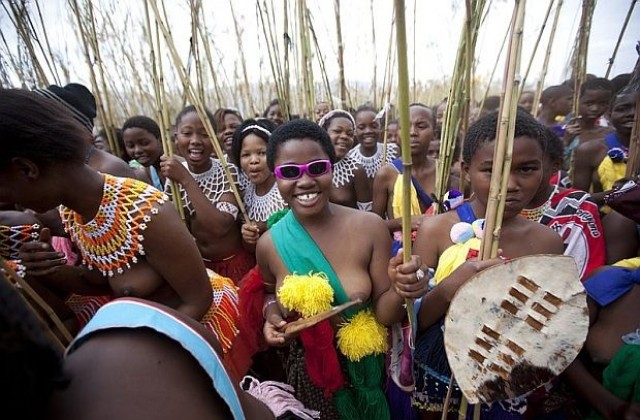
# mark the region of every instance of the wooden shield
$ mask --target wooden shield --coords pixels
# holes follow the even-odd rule
[[[520,396],[544,384],[561,373],[577,356],[585,341],[588,329],[588,313],[585,290],[580,281],[576,265],[572,257],[555,255],[538,255],[518,258],[482,271],[464,284],[455,295],[446,317],[444,339],[448,361],[460,388],[470,403],[491,402]]]

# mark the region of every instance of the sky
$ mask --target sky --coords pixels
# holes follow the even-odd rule
[[[464,1],[410,0],[405,1],[410,81],[446,80],[453,72],[456,51],[464,17]],[[342,0],[340,17],[343,36],[346,79],[352,83],[369,84],[372,80],[375,59],[379,85],[386,62],[394,3],[390,0]],[[83,59],[67,2],[63,0],[39,0],[44,15],[45,27],[53,49],[69,63],[70,78],[89,85],[88,68]],[[590,38],[587,71],[598,76],[604,75],[625,17],[632,0],[600,0],[596,5]],[[514,3],[509,0],[487,0],[488,13],[479,33],[476,49],[476,76],[487,80],[497,60],[496,79],[503,73],[505,50],[499,58],[500,47],[510,21]],[[212,36],[218,71],[223,84],[233,80],[235,71],[241,71],[238,66],[240,54],[234,29],[229,0],[203,0],[204,19]],[[234,0],[233,5],[242,33],[242,55],[246,61],[249,80],[254,83],[272,77],[261,27],[257,22],[256,2],[251,0]],[[111,0],[93,0],[98,16],[102,10],[113,19],[107,31],[112,46],[115,39],[121,40],[140,55],[144,55],[143,18],[144,1],[126,2]],[[570,57],[580,18],[581,0],[564,0],[545,82],[546,86],[560,83],[570,76]],[[307,0],[329,79],[337,78],[338,73],[334,2],[326,0]],[[168,12],[170,25],[176,46],[185,62],[188,53],[191,28],[189,0],[166,0],[164,4]],[[522,75],[530,59],[549,4],[549,0],[529,0],[526,7],[521,70]],[[635,7],[618,52],[610,77],[632,70],[637,58],[634,45],[640,38],[640,11]],[[532,65],[527,85],[532,86],[539,77],[555,9],[556,1]],[[15,31],[4,10],[0,10],[0,27],[11,48],[15,47]],[[104,47],[103,57],[108,74],[121,74],[110,69],[124,65],[121,57],[108,55],[112,48]],[[282,34],[282,1],[268,0],[275,9],[277,32]],[[318,60],[314,60],[315,81],[320,79]],[[296,28],[291,28],[288,35],[297,43]],[[372,17],[375,24],[375,48],[372,39]],[[0,46],[1,55],[6,55],[6,47]],[[144,77],[144,67],[136,70]],[[13,82],[18,86],[20,81],[14,78]],[[87,0],[77,0],[82,4]]]

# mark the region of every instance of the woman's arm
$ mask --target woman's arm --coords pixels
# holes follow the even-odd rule
[[[176,309],[196,320],[200,320],[210,307],[212,300],[212,291],[200,253],[192,236],[180,219],[174,206],[168,203],[158,207],[158,212],[147,225],[144,235],[145,256],[147,261],[156,272],[167,282],[180,298],[181,303]]]

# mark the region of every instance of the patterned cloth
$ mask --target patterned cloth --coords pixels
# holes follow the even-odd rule
[[[580,278],[584,279],[595,269],[605,264],[605,245],[604,236],[597,205],[591,201],[588,193],[574,189],[569,189],[557,192],[550,197],[549,205],[545,210],[539,222],[549,227],[555,231],[564,239],[564,255],[568,255],[573,257],[579,270]]]

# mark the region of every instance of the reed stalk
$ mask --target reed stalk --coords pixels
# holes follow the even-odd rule
[[[54,80],[56,84],[60,85],[62,84],[55,61],[54,55],[51,46],[40,6],[39,1],[35,1],[36,10],[39,20],[42,31],[42,35],[44,39],[46,47],[46,52],[38,36],[35,37],[35,41],[39,46],[41,50],[44,57],[45,61]],[[36,33],[35,27],[34,27],[32,22],[31,26],[34,33]],[[51,61],[48,59],[51,58]]]
[[[242,66],[243,76],[243,85],[244,94],[248,101],[248,110],[253,116],[256,112],[256,110],[248,78],[247,67],[245,57],[243,51],[244,51],[241,33],[238,23],[233,5],[234,1],[229,0],[229,4],[231,12],[234,25],[234,28],[238,45],[238,50],[240,53],[240,58]]]
[[[608,65],[604,78],[608,79],[610,72],[615,61],[616,55],[625,32],[632,13],[635,6],[638,0],[631,0],[631,2],[622,27],[619,34],[617,41],[610,59]]]
[[[595,0],[582,0],[582,11],[580,25],[578,32],[576,48],[574,49],[573,66],[573,71],[572,76],[574,84],[573,105],[573,115],[578,116],[579,112],[580,88],[585,78],[586,74],[588,47],[592,18],[595,5]]]
[[[536,55],[537,50],[543,34],[547,24],[547,22],[555,0],[550,0],[542,25],[540,29],[535,43],[533,49],[529,62],[522,81],[521,86],[522,90],[525,88],[529,73],[533,62]]]
[[[21,8],[16,2],[8,2],[11,12],[10,14],[5,3],[1,3],[14,26],[23,43],[26,48],[32,63],[38,81],[41,86],[45,86],[49,85],[48,79],[37,55],[31,39],[32,37],[27,23],[28,13],[26,9],[26,5],[23,0]]]
[[[409,83],[407,56],[406,25],[405,20],[404,0],[394,0],[396,25],[396,39],[398,63],[398,106],[400,113],[400,126],[404,128],[400,130],[403,171],[404,175],[402,181],[402,199],[403,203],[402,216],[403,260],[406,264],[411,258],[411,205],[410,205],[412,162],[409,132]],[[411,337],[410,344],[413,348],[413,340],[416,329],[414,322],[414,303],[412,299],[405,299],[406,309],[408,316]]]
[[[341,109],[346,109],[347,90],[344,69],[344,47],[342,33],[340,11],[340,0],[334,0],[334,12],[336,24],[336,36],[338,52],[339,81],[339,92],[341,101],[340,106]]]
[[[560,12],[564,1],[562,0],[558,0],[554,15],[554,20],[552,25],[548,43],[542,68],[540,76],[537,82],[535,91],[534,100],[534,109],[537,111],[540,101],[541,95],[544,85],[544,81],[546,77],[548,66],[555,37],[556,30],[558,25]],[[535,111],[534,115],[538,113]]]
[[[302,80],[304,88],[304,102],[305,106],[303,109],[305,110],[304,115],[309,118],[312,118],[315,99],[315,95],[313,83],[313,72],[310,47],[308,30],[307,9],[305,0],[298,0],[297,3],[298,21],[299,41],[301,49],[301,58]]]
[[[481,22],[485,5],[485,0],[474,0],[465,3],[469,10],[466,20],[461,33],[447,104],[443,124],[443,131],[441,136],[440,151],[436,172],[436,180],[434,192],[437,203],[441,202],[448,188],[451,168],[453,162],[456,143],[464,113],[465,104],[470,98],[470,91],[473,87],[471,77],[471,68],[473,64],[478,32]]]
[[[152,76],[152,82],[154,89],[154,93],[156,116],[156,120],[160,128],[163,153],[170,157],[174,155],[173,151],[171,129],[171,125],[168,114],[168,105],[166,95],[164,88],[164,76],[161,53],[159,24],[155,21],[155,32],[151,24],[148,4],[145,0],[145,17],[146,29],[150,49],[150,53]],[[186,222],[185,214],[179,187],[176,181],[170,179],[169,187],[173,200],[174,205],[182,221]]]
[[[323,86],[325,90],[327,101],[330,105],[331,109],[334,109],[334,105],[333,98],[331,92],[331,87],[323,55],[318,40],[316,32],[314,28],[313,21],[310,14],[308,14],[308,24],[310,33],[311,33],[319,65],[321,71],[321,75]]]
[[[484,233],[480,253],[481,260],[497,257],[502,221],[512,158],[515,125],[520,81],[517,77],[519,71],[521,55],[525,5],[525,0],[516,0],[514,9],[515,17],[510,41],[507,65],[505,70],[499,119],[492,169],[490,188],[486,211]]]
[[[493,67],[482,99],[479,105],[480,110],[484,105],[485,101],[490,91],[497,68],[509,35],[511,28],[512,23],[510,23],[506,31],[497,57]]]
[[[371,0],[370,3],[371,27],[372,40],[373,58],[373,73],[371,89],[373,93],[373,104],[376,109],[379,105],[377,98],[377,56],[376,33],[375,27],[374,4],[374,0]]]
[[[214,68],[214,59],[212,54],[210,45],[213,44],[214,37],[212,37],[210,42],[205,42],[204,45],[205,56],[213,82],[214,88],[215,97],[218,104],[224,104],[224,96],[222,92],[218,78],[218,74]],[[202,26],[198,26],[198,30],[201,37],[204,37],[204,34],[208,34],[208,32],[205,19],[203,19]]]
[[[213,148],[218,158],[221,162],[227,179],[240,211],[245,220],[249,219],[243,200],[239,193],[233,176],[230,171],[229,166],[208,116],[204,105],[198,96],[197,91],[187,76],[186,70],[174,45],[173,40],[166,24],[161,18],[157,4],[157,0],[147,0],[153,10],[156,21],[163,36],[168,50],[172,59],[174,66],[178,71],[183,83],[187,88],[188,96],[191,102],[195,107],[200,119],[203,124],[211,142]]]

